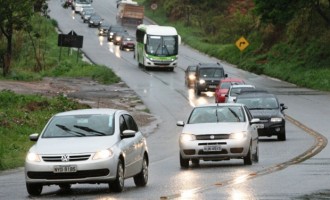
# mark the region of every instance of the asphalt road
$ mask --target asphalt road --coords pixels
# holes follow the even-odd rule
[[[45,187],[39,199],[207,199],[319,199],[323,197],[330,198],[330,168],[329,147],[325,146],[330,135],[329,130],[329,119],[330,109],[328,105],[330,98],[328,93],[299,88],[294,85],[267,77],[253,74],[236,68],[236,67],[198,52],[184,45],[180,45],[179,66],[174,72],[148,71],[138,67],[137,63],[133,58],[133,52],[120,51],[118,47],[97,36],[97,29],[88,27],[80,18],[69,9],[61,8],[61,2],[57,0],[50,0],[49,4],[51,17],[57,20],[60,30],[65,34],[73,30],[79,35],[84,35],[83,51],[89,59],[96,63],[105,65],[110,68],[138,94],[153,114],[157,115],[162,120],[155,132],[148,137],[148,143],[150,154],[149,182],[145,188],[137,188],[131,179],[125,180],[125,189],[121,194],[109,193],[107,185],[74,185],[70,193],[63,193],[55,186]],[[181,128],[176,126],[176,121],[186,119],[193,106],[214,101],[214,97],[205,95],[200,97],[196,97],[193,90],[187,88],[184,84],[184,69],[189,65],[199,62],[220,62],[224,64],[226,73],[231,77],[242,77],[246,82],[269,90],[277,94],[281,102],[285,103],[289,108],[286,112],[296,123],[287,122],[287,140],[281,143],[274,138],[261,138],[260,143],[260,162],[251,166],[244,166],[242,160],[235,160],[219,162],[201,162],[200,166],[182,170],[179,164],[179,155],[178,138]],[[23,169],[18,169],[11,171],[7,171],[0,174],[0,199],[26,199],[30,198],[26,192]],[[115,23],[116,6],[114,0],[95,0],[93,5],[96,11],[110,24]],[[134,35],[134,28],[128,28],[129,33]],[[146,19],[144,23],[152,23]]]

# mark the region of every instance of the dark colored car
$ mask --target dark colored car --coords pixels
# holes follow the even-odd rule
[[[103,20],[99,15],[95,14],[91,16],[88,21],[88,26],[91,27],[98,27],[102,24]]]
[[[227,75],[224,70],[223,66],[219,63],[200,63],[197,65],[196,72],[196,77],[194,90],[195,89],[195,94],[200,95],[202,91],[203,92],[211,91],[215,91],[217,85],[219,84],[220,80],[227,77]]]
[[[135,48],[135,39],[131,36],[124,36],[122,39],[121,43],[120,44],[120,50],[128,49],[129,50],[134,50]]]
[[[196,77],[195,72],[196,74],[196,71],[197,65],[190,65],[186,68],[185,73],[185,85],[189,87],[194,84]]]
[[[81,18],[82,18],[84,23],[88,22],[91,16],[95,14],[95,11],[91,9],[83,11],[82,10]]]
[[[127,31],[120,25],[111,25],[108,31],[107,36],[107,40],[110,42],[112,42],[114,38],[114,34],[117,32],[122,32]]]
[[[130,35],[126,32],[128,31],[121,31],[119,32],[115,32],[113,35],[113,41],[114,45],[120,45],[124,36],[128,36]]]
[[[99,33],[99,35],[102,36],[107,36],[108,30],[110,26],[109,24],[103,23],[98,27]]]
[[[241,103],[246,105],[254,118],[259,118],[263,125],[264,126],[259,126],[258,131],[258,136],[266,136],[270,137],[276,135],[278,140],[282,141],[286,140],[285,117],[284,110],[288,108],[283,103],[279,103],[278,99],[275,94],[265,92],[261,92],[255,91],[257,92],[243,92],[236,96],[236,103]]]

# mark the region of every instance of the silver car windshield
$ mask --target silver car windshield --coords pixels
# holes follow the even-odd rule
[[[203,107],[195,108],[191,114],[188,121],[188,124],[207,123],[229,122],[244,122],[246,121],[245,117],[244,112],[241,106],[211,106],[209,107]]]
[[[113,117],[112,115],[103,115],[97,114],[99,115],[83,115],[61,116],[55,116],[48,125],[43,133],[42,137],[45,138],[71,137],[81,137],[100,136],[104,136],[113,135],[114,132]]]

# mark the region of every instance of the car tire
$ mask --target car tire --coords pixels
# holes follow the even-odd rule
[[[192,159],[191,161],[193,162],[191,163],[198,166],[200,162],[200,160],[198,159]]]
[[[41,194],[43,187],[42,185],[38,184],[34,184],[26,183],[27,192],[31,195],[34,196],[39,196]]]
[[[133,177],[135,185],[139,187],[142,187],[146,185],[148,181],[148,162],[146,156],[144,156],[142,163],[142,167],[141,172]]]
[[[280,141],[285,141],[286,139],[286,133],[285,128],[282,128],[281,132],[278,134],[277,139]]]
[[[180,164],[181,168],[188,168],[189,166],[189,159],[186,159],[182,157],[181,152],[180,155]]]
[[[247,154],[243,159],[244,161],[244,165],[252,165],[252,156],[251,149],[252,151],[251,146],[252,146],[250,142],[250,145],[249,150]]]
[[[118,193],[123,191],[124,185],[124,168],[123,163],[121,159],[119,159],[118,162],[117,168],[117,172],[116,179],[110,183],[109,184],[110,190],[111,190]]]
[[[253,161],[255,162],[259,162],[259,148],[257,143],[256,151],[254,155],[253,156]]]

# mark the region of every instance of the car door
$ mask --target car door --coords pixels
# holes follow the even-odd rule
[[[140,171],[140,167],[137,166],[139,162],[138,162],[141,158],[140,151],[141,153],[141,146],[143,145],[139,145],[141,139],[142,138],[138,136],[141,134],[136,133],[134,137],[133,137],[122,139],[122,141],[125,145],[124,153],[125,155],[125,177],[129,177],[135,174],[139,171]],[[131,115],[126,114],[124,114],[120,116],[120,131],[121,133],[126,130],[133,130],[137,132],[138,132],[138,129],[136,124],[134,120]]]

